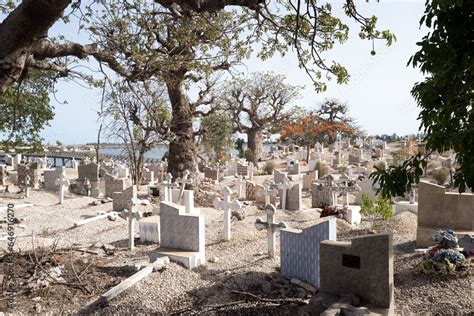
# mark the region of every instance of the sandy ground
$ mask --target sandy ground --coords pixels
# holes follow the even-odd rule
[[[21,221],[14,227],[17,236],[35,233],[34,244],[45,249],[57,242],[56,249],[67,250],[73,248],[92,250],[88,252],[75,251],[74,263],[83,270],[86,262],[95,262],[81,277],[91,290],[85,294],[80,291],[50,286],[51,290],[31,291],[21,294],[17,299],[17,312],[29,313],[41,311],[55,313],[106,313],[211,314],[215,313],[236,314],[311,314],[306,305],[312,295],[279,276],[279,247],[273,260],[267,256],[266,231],[256,231],[254,224],[257,217],[265,218],[264,212],[251,205],[245,205],[245,220],[232,222],[232,241],[223,241],[223,225],[222,212],[211,208],[200,208],[206,222],[206,257],[210,262],[193,271],[171,262],[163,271],[153,273],[106,305],[93,304],[100,295],[124,278],[134,273],[134,265],[148,263],[148,254],[158,247],[153,244],[142,244],[136,238],[136,249],[131,253],[127,248],[128,225],[126,220],[119,218],[115,221],[104,219],[72,229],[74,221],[93,215],[98,211],[112,211],[111,202],[92,207],[88,204],[96,199],[67,193],[65,205],[58,205],[57,193],[34,190],[29,199],[10,197],[0,197],[0,207],[12,203],[34,203],[33,207],[15,210],[15,216]],[[404,211],[388,221],[364,221],[358,228],[353,228],[343,220],[337,220],[338,240],[374,232],[392,231],[394,239],[394,270],[396,313],[403,314],[429,312],[436,314],[467,314],[474,313],[473,276],[428,276],[415,273],[415,268],[422,258],[413,252],[416,232],[416,215]],[[286,222],[289,227],[301,229],[322,221],[317,210],[310,209],[300,212],[277,212],[277,220]],[[15,249],[22,255],[32,250],[33,240],[31,236],[17,238]],[[110,245],[115,248],[112,255],[99,251],[102,244]],[[5,255],[7,249],[6,239],[1,239],[0,248]],[[153,205],[139,206],[145,211],[152,211]],[[310,207],[310,198],[304,197],[304,204]],[[257,177],[257,182],[263,182],[265,177]],[[0,311],[5,300],[0,299]],[[262,289],[270,283],[270,290]]]

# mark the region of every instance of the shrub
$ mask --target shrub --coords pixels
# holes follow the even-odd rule
[[[273,174],[275,167],[274,163],[271,161],[269,161],[265,163],[264,170],[263,169],[264,173],[264,174],[271,175]]]
[[[361,212],[362,215],[366,216],[373,215],[374,206],[373,202],[370,198],[366,193],[362,193]]]
[[[318,177],[320,178],[328,174],[329,173],[329,169],[328,166],[320,162],[318,162],[315,169],[318,171]]]
[[[255,166],[257,166],[257,163],[255,155],[252,151],[253,150],[248,149],[246,151],[245,149],[244,155],[245,159],[250,162],[254,163]]]
[[[393,216],[393,212],[391,203],[390,199],[384,198],[380,196],[374,203],[367,194],[363,193],[362,192],[361,214],[365,216],[379,216],[386,220]]]
[[[444,184],[448,178],[448,174],[449,175],[447,170],[443,168],[435,170],[432,173],[432,178],[436,180],[438,185],[444,185]]]

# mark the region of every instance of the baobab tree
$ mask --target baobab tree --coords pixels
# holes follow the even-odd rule
[[[299,93],[300,87],[294,86],[284,83],[285,76],[271,73],[253,73],[250,77],[246,78],[234,79],[228,83],[219,101],[233,116],[236,131],[247,134],[248,142],[248,147],[253,153],[256,159],[260,158],[262,150],[262,132],[266,129],[279,122],[288,119],[291,113],[288,109],[288,105],[299,97]]]

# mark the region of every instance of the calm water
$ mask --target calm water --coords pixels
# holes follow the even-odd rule
[[[145,159],[150,159],[161,160],[164,155],[168,150],[168,145],[162,144],[156,146],[145,154]],[[122,157],[127,157],[126,148],[121,146],[111,147],[101,148],[100,153],[107,156],[117,157],[121,156]],[[269,143],[263,143],[263,152],[270,152],[273,145]],[[238,156],[238,151],[234,149],[230,152],[234,156]],[[244,146],[244,150],[247,148],[246,143]]]

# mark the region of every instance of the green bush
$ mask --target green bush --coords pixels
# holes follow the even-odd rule
[[[257,164],[256,157],[252,150],[248,149],[244,151],[244,158],[248,161],[254,163],[255,167]]]
[[[374,205],[373,201],[370,198],[366,193],[362,193],[361,212],[362,215],[366,216],[373,215]]]
[[[329,169],[328,166],[320,162],[319,161],[316,165],[315,169],[318,171],[318,177],[320,178],[328,174],[329,173]]]
[[[274,163],[272,161],[268,161],[268,163],[267,161],[264,167],[264,174],[271,175],[273,174],[275,167]]]
[[[379,216],[386,220],[393,216],[393,212],[391,203],[390,199],[382,198],[384,197],[379,196],[375,202],[366,194],[362,192],[361,214],[365,216]]]
[[[436,180],[438,185],[444,185],[447,179],[449,174],[447,170],[443,168],[435,170],[432,173],[432,178]]]

